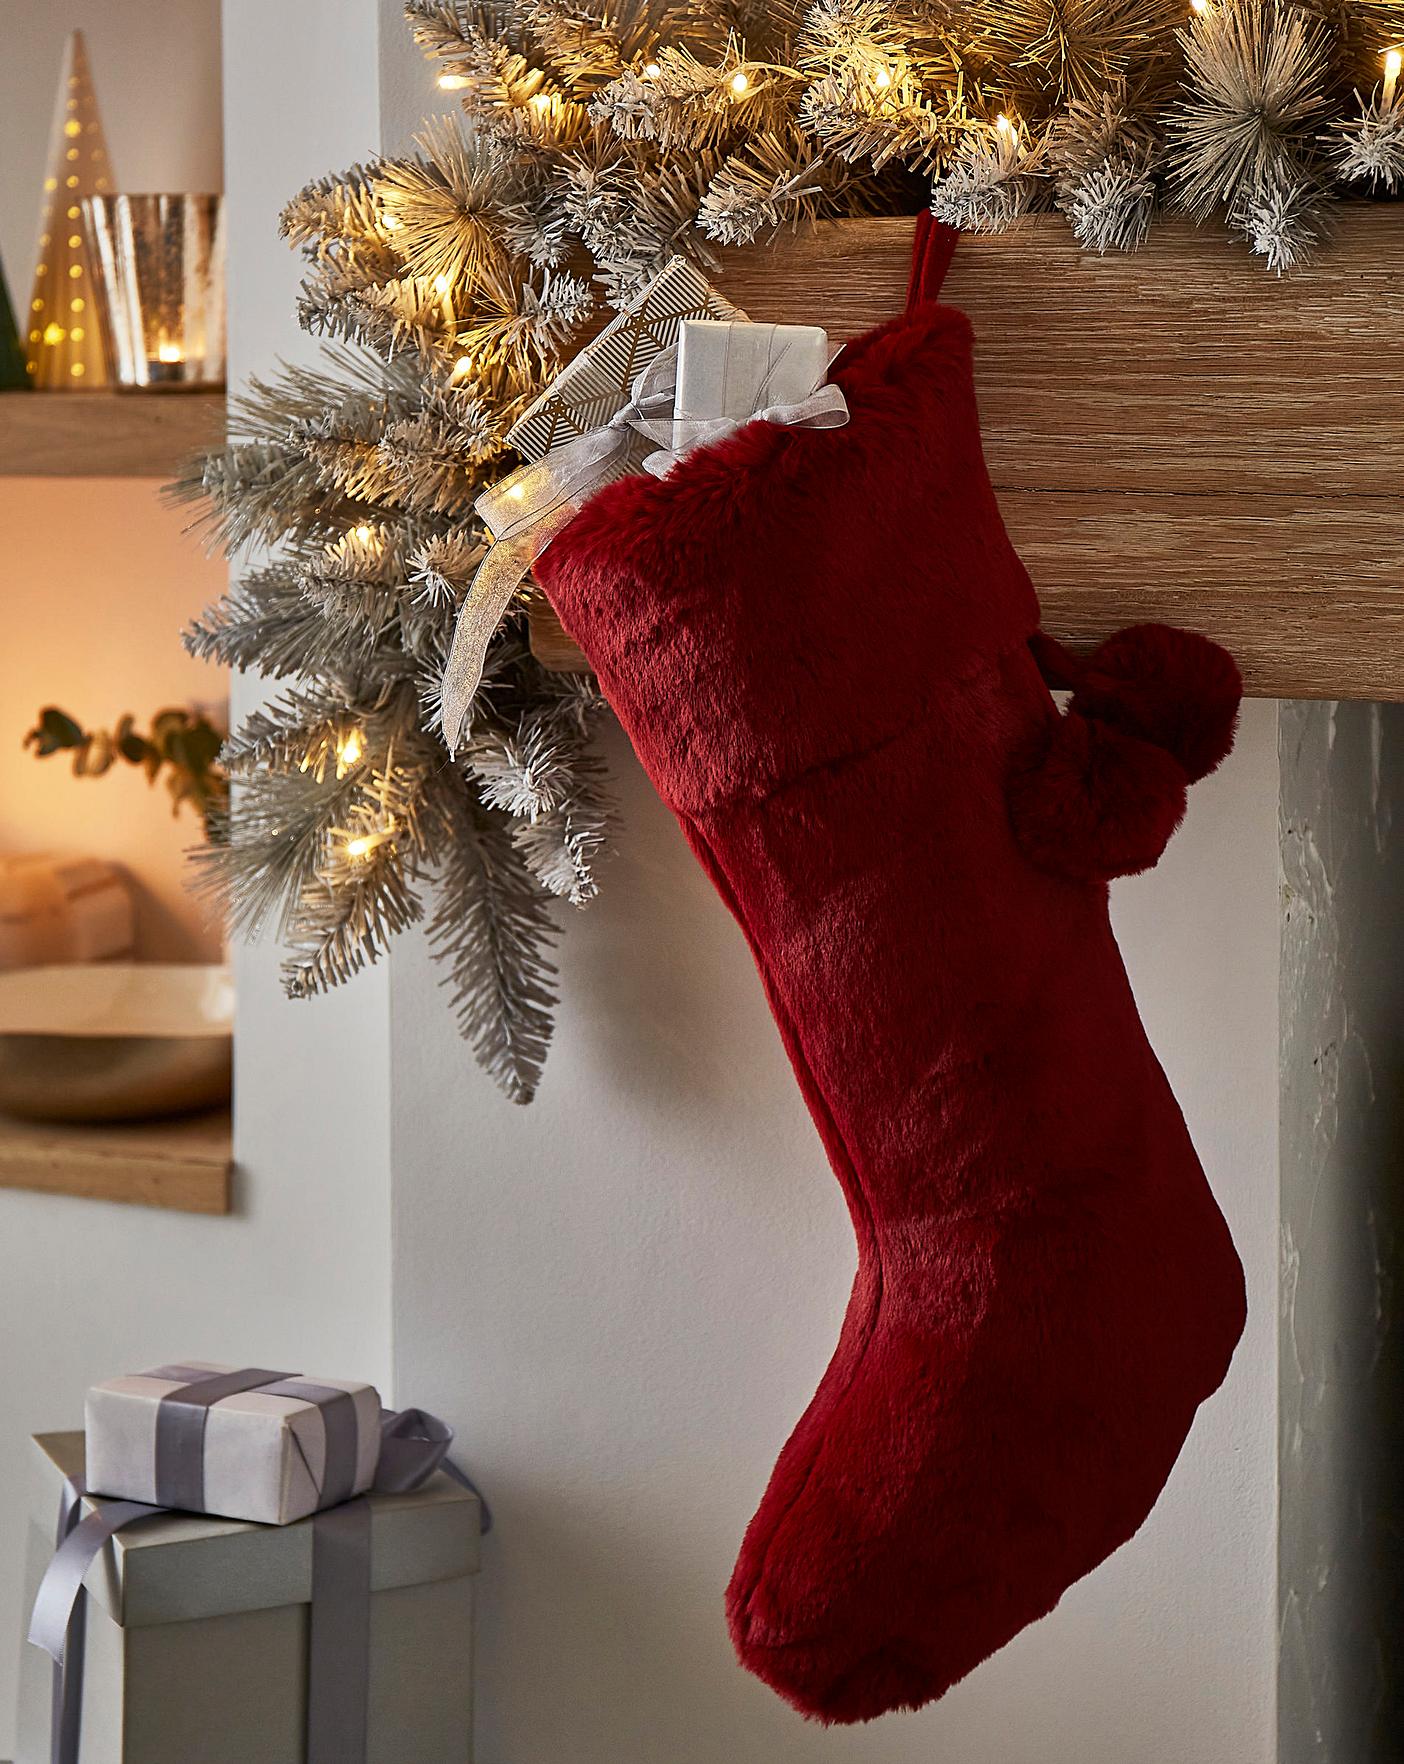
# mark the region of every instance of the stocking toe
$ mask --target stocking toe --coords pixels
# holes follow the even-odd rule
[[[869,1721],[895,1709],[918,1709],[950,1687],[933,1669],[930,1659],[896,1636],[854,1657],[852,1643],[814,1641],[768,1646],[732,1633],[741,1663],[803,1714],[827,1724],[843,1725]]]

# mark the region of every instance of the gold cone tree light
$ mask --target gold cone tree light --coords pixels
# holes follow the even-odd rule
[[[110,190],[111,172],[82,34],[75,31],[69,38],[55,110],[34,279],[26,329],[27,372],[32,384],[44,390],[82,390],[105,386],[107,378],[100,328],[93,309],[92,268],[82,222],[82,198]]]

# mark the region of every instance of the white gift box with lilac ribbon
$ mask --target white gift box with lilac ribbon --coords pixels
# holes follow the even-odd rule
[[[249,1383],[241,1368],[204,1362],[190,1362],[105,1381],[89,1389],[85,1410],[88,1488],[92,1494],[268,1524],[286,1524],[367,1491],[375,1478],[381,1444],[380,1399],[373,1385],[312,1377],[282,1378],[271,1371],[265,1384],[225,1391],[221,1378],[241,1387]],[[183,1389],[210,1398],[193,1407],[172,1401]],[[199,1454],[188,1451],[192,1432],[199,1434]]]
[[[486,1510],[469,1480],[447,1459],[453,1430],[422,1410],[383,1411],[372,1385],[261,1368],[182,1362],[105,1382],[88,1392],[88,1453],[81,1433],[37,1439],[30,1545],[31,1581],[18,1764],[318,1764],[458,1764],[471,1757],[471,1586]]]
[[[275,1527],[168,1512],[119,1531],[84,1574],[80,1731],[73,1756],[82,1764],[307,1764],[310,1630],[314,1581],[314,1518]],[[481,1508],[471,1492],[440,1471],[412,1492],[366,1496],[370,1554],[363,1756],[371,1764],[466,1764],[472,1755],[473,1585],[479,1562]],[[84,1475],[83,1435],[68,1433],[37,1437],[30,1448],[26,1617],[54,1552],[54,1520],[67,1481]],[[50,1662],[39,1648],[24,1646],[21,1660],[17,1764],[49,1764],[55,1753],[56,1694]],[[337,1696],[354,1695],[354,1672],[338,1675]],[[323,1756],[343,1764],[348,1752],[335,1739]],[[104,1503],[88,1499],[81,1510],[98,1511]]]

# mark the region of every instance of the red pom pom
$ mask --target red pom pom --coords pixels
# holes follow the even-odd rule
[[[1166,750],[1070,711],[1055,727],[1049,744],[1035,764],[1015,772],[1009,787],[1009,808],[1016,834],[1027,855],[1044,869],[1081,879],[1107,879],[1148,869],[1157,861],[1185,812],[1187,780],[1183,767]]]
[[[1079,677],[1071,709],[1169,751],[1192,783],[1214,770],[1231,749],[1242,691],[1241,676],[1231,654],[1200,635],[1156,623],[1128,627],[1100,645]]]

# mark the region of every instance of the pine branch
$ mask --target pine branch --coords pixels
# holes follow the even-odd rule
[[[512,158],[491,138],[465,136],[454,117],[433,118],[416,138],[418,158],[384,161],[375,169],[375,194],[407,271],[434,284],[441,295],[471,293],[489,269],[499,274],[506,258],[501,237],[505,223],[524,224],[529,220]]]
[[[1404,189],[1404,104],[1397,95],[1388,104],[1377,94],[1362,103],[1358,116],[1338,125],[1338,139],[1333,145],[1331,156],[1338,176],[1345,182],[1369,184],[1373,189],[1393,194]]]
[[[922,171],[940,162],[957,136],[964,118],[959,103],[932,104],[915,78],[904,68],[891,73],[885,61],[823,75],[807,88],[800,109],[801,124],[833,153],[848,163],[867,162],[876,170],[893,160]]]
[[[1182,35],[1189,97],[1171,112],[1168,129],[1172,181],[1181,205],[1199,220],[1221,205],[1230,211],[1269,201],[1290,187],[1304,187],[1314,180],[1318,138],[1325,115],[1329,69],[1329,35],[1322,22],[1278,0],[1229,0],[1198,15]]]
[[[1160,201],[1159,169],[1163,161],[1163,148],[1151,125],[1129,102],[1124,84],[1119,82],[1095,99],[1075,101],[1051,128],[1048,153],[1056,171],[1056,205],[1065,214],[1080,245],[1098,252],[1137,249],[1144,242]]]
[[[436,883],[437,905],[428,927],[430,945],[447,970],[446,978],[460,1029],[471,1044],[479,1063],[513,1102],[531,1102],[539,1082],[551,1036],[555,970],[546,953],[556,934],[544,901],[512,841],[510,817],[492,812],[455,791],[442,797],[443,857]]]
[[[1004,121],[1002,125],[973,125],[967,132],[945,175],[933,186],[931,208],[936,218],[967,232],[1002,232],[1041,201],[1044,191],[1040,181],[1041,159],[1039,148],[1027,146],[1017,126]]]
[[[505,450],[503,424],[465,376],[465,384],[430,387],[422,410],[387,427],[378,444],[378,465],[387,482],[387,499],[412,514],[449,516],[460,520],[470,515],[475,498],[493,477],[492,467]]]
[[[1279,275],[1305,262],[1324,235],[1327,223],[1325,192],[1313,178],[1295,179],[1285,176],[1278,181],[1256,186],[1244,194],[1229,214],[1230,224],[1243,233],[1252,251],[1265,259],[1269,268]]]
[[[720,244],[740,246],[774,234],[783,224],[815,216],[825,190],[835,182],[833,174],[823,166],[817,149],[808,149],[793,135],[787,141],[773,135],[761,135],[725,161],[709,184],[696,221],[706,237]]]
[[[1176,0],[984,0],[978,10],[971,51],[998,64],[1008,91],[1026,105],[1030,97],[1053,103],[1091,99],[1123,78],[1139,63],[1171,56],[1175,31],[1186,15]]]

